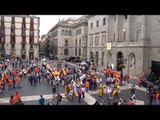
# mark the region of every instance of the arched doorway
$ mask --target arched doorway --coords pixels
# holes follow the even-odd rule
[[[122,61],[123,57],[123,53],[122,52],[118,52],[117,55],[117,71],[120,71],[122,69],[118,66],[121,64],[123,64],[123,59]]]
[[[90,61],[93,61],[94,59],[94,55],[92,51],[90,51]]]
[[[110,67],[112,59],[112,55],[109,51],[107,55],[107,67]]]
[[[99,55],[98,51],[96,51],[95,58],[95,63],[98,64]]]
[[[132,75],[136,74],[135,73],[135,68],[136,62],[136,58],[134,53],[131,53],[129,56],[129,70],[128,68],[129,72],[128,73]]]
[[[34,50],[30,49],[29,54],[29,60],[33,60],[34,58]]]

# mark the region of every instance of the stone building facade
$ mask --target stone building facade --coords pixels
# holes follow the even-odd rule
[[[84,16],[83,16],[79,18],[73,18],[63,19],[56,24],[49,32],[50,32],[50,38],[47,39],[50,41],[50,47],[49,49],[51,50],[50,53],[51,54],[55,55],[58,59],[64,59],[70,56],[78,56],[83,59],[87,59],[87,32],[88,28],[87,23],[87,18]]]
[[[151,62],[154,61],[159,61],[160,59],[160,16],[158,15],[107,15],[103,15],[101,16],[98,15],[94,16],[90,16],[88,22],[88,34],[87,59],[90,60],[94,60],[102,69],[106,68],[112,64],[114,64],[114,66],[115,70],[119,70],[119,67],[118,67],[121,63],[125,63],[125,66],[124,73],[132,75],[137,75],[141,73],[143,71],[147,74],[151,73],[150,72]],[[110,50],[109,45],[111,45],[111,49]]]
[[[23,59],[33,59],[37,57],[39,57],[39,32],[40,18],[38,17],[26,15],[3,15],[5,16],[0,16],[0,53],[1,57],[7,54],[8,55],[9,55],[12,57],[19,57]]]

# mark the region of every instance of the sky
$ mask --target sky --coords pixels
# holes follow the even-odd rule
[[[60,18],[60,20],[64,18],[75,17],[77,18],[83,16],[81,15],[37,15],[35,16],[40,17],[40,38],[43,34],[47,34],[50,29],[56,24],[57,24],[59,20]]]

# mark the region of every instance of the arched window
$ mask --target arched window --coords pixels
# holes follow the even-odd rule
[[[69,35],[72,35],[72,33],[70,29],[69,31]]]
[[[68,55],[69,52],[67,48],[65,48],[64,51],[64,55]]]
[[[61,35],[64,35],[64,29],[61,30]]]
[[[99,36],[96,36],[95,39],[95,45],[98,45],[99,43]]]
[[[65,33],[65,35],[68,35],[68,30],[66,30]]]
[[[90,37],[90,45],[93,45],[93,37]]]
[[[103,35],[102,38],[102,44],[103,46],[106,42],[106,35]]]
[[[94,55],[92,51],[90,51],[90,61],[93,61],[94,59]]]
[[[96,52],[95,59],[95,63],[98,64],[99,56],[99,54],[97,50]]]

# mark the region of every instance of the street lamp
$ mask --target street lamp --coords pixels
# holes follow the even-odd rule
[[[125,68],[125,65],[127,61],[127,59],[124,59],[124,55],[122,55],[120,59],[121,63],[119,67],[121,68],[120,79],[120,86],[122,86],[123,76],[123,68]]]

